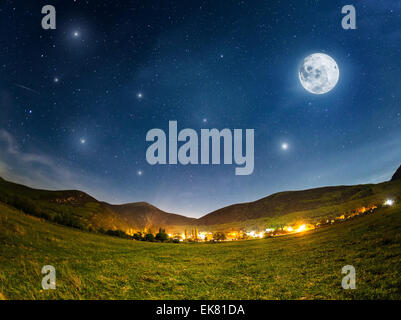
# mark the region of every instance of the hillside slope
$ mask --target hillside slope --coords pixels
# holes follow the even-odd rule
[[[401,206],[379,209],[374,214],[356,218],[344,223],[299,234],[267,239],[229,242],[217,244],[189,243],[152,243],[108,237],[58,225],[22,213],[12,208],[0,204],[0,296],[9,299],[232,299],[401,299]],[[41,270],[44,265],[55,266],[57,274],[57,290],[41,290]],[[354,265],[357,273],[357,290],[345,290],[341,289],[342,267],[349,264]]]
[[[392,177],[391,181],[400,180],[401,180],[401,166],[400,166]]]
[[[86,193],[74,190],[62,191],[52,191],[32,189],[25,186],[13,183],[0,178],[0,202],[8,204],[27,213],[44,218],[65,225],[88,230],[122,230],[130,234],[137,231],[156,231],[159,227],[164,228],[169,232],[181,232],[194,226],[198,226],[203,230],[210,231],[236,229],[259,229],[263,230],[268,227],[303,221],[307,223],[314,223],[324,219],[331,219],[342,214],[359,208],[382,204],[385,199],[392,198],[397,199],[401,197],[401,188],[400,169],[398,169],[391,181],[378,184],[324,187],[299,191],[287,191],[274,194],[253,202],[230,205],[210,213],[198,219],[191,218],[163,211],[148,203],[141,202],[118,205],[112,205],[105,202],[100,202]]]
[[[185,226],[193,224],[196,220],[195,218],[190,218],[176,214],[170,213],[165,212],[154,206],[148,203],[144,202],[139,202],[135,203],[132,203],[120,205],[108,205],[121,217],[131,226],[138,229],[153,229],[153,231],[157,231],[154,228],[157,226],[165,228],[172,230],[177,226]]]
[[[42,190],[30,188],[22,185],[10,182],[0,178],[0,202],[8,204],[27,213],[68,226],[88,230],[114,230],[119,229],[131,234],[137,230],[152,229],[155,231],[160,227],[172,229],[178,225],[190,224],[193,219],[173,214],[167,213],[149,204],[143,202],[120,205],[112,205],[104,202],[100,202],[94,198],[83,192],[75,190],[55,191]]]
[[[197,224],[206,226],[226,224],[238,222],[238,226],[245,225],[240,222],[261,219],[267,219],[282,218],[279,220],[284,221],[283,217],[288,216],[287,220],[292,218],[290,216],[298,213],[297,218],[311,219],[310,218],[320,219],[334,216],[346,211],[353,210],[360,207],[380,204],[387,198],[396,198],[401,196],[401,180],[386,182],[375,185],[371,184],[367,185],[327,187],[298,191],[290,191],[277,193],[253,202],[232,205],[212,212],[197,220]]]

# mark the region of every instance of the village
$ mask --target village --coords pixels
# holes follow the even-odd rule
[[[386,199],[383,204],[378,205],[364,206],[346,213],[344,213],[332,219],[325,219],[315,223],[308,223],[300,222],[292,225],[276,227],[268,227],[263,230],[232,230],[228,232],[221,232],[199,231],[197,227],[193,228],[190,232],[186,230],[182,233],[167,234],[169,239],[175,242],[212,242],[233,241],[268,238],[300,233],[344,222],[359,216],[370,214],[374,213],[379,206],[386,207],[393,206],[396,202],[391,199]]]

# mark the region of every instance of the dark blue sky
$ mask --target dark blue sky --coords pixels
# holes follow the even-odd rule
[[[36,187],[81,189],[100,199],[114,203],[148,201],[164,210],[191,216],[199,216],[229,204],[255,200],[274,192],[330,185],[378,182],[389,179],[401,162],[401,1],[351,1],[357,12],[357,30],[343,30],[341,8],[350,1],[105,1],[54,1],[2,0],[0,8],[0,176]],[[168,129],[168,120],[177,120],[179,129],[192,128],[200,132],[201,128],[255,129],[255,170],[251,176],[235,176],[234,165],[161,165],[151,166],[146,162],[145,153],[150,143],[145,141],[146,132],[153,128]],[[340,69],[340,80],[333,90],[323,95],[314,95],[304,90],[298,79],[298,69],[304,58],[313,52],[324,52],[335,59]],[[57,13],[57,30],[41,29],[41,7],[46,4],[55,5]],[[282,143],[288,143],[288,151],[281,148]]]

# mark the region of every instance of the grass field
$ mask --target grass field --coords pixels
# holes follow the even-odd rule
[[[156,243],[140,242],[89,233],[51,223],[22,213],[0,203],[0,298],[7,299],[401,299],[401,207],[378,209],[374,214],[357,218],[344,223],[300,234],[275,238],[212,244],[204,243]],[[48,264],[53,265],[57,272],[57,289],[43,291],[41,287],[41,267]],[[356,269],[356,290],[345,290],[341,288],[342,266],[352,264]]]

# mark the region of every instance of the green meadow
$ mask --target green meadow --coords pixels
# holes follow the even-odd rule
[[[268,239],[215,243],[152,243],[121,239],[104,235],[99,235],[53,224],[45,220],[30,216],[4,205],[0,204],[0,298],[5,299],[401,299],[401,207],[377,209],[373,214],[356,218],[343,223],[299,234]],[[41,290],[41,268],[46,264],[54,265],[57,273],[57,290]],[[356,290],[345,290],[341,288],[342,267],[350,264],[356,268]]]

